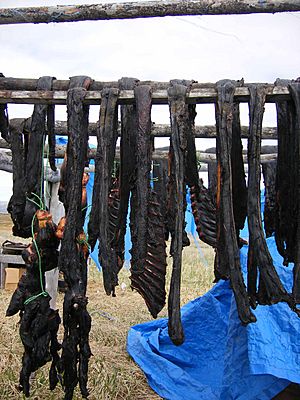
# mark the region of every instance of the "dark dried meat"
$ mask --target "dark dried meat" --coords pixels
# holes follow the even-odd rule
[[[156,317],[163,307],[165,303],[166,294],[165,289],[166,261],[166,249],[164,234],[164,222],[160,210],[160,205],[157,201],[156,195],[150,187],[151,154],[152,146],[150,137],[151,129],[151,86],[136,86],[135,93],[137,118],[136,159],[136,180],[132,192],[131,202],[130,223],[132,246],[131,253],[132,257],[131,262],[131,287],[139,292],[143,297],[152,316]]]
[[[217,88],[218,98],[216,106],[217,140],[217,160],[218,164],[217,171],[217,197],[216,201],[217,209],[217,242],[215,269],[216,279],[222,278],[225,279],[229,276],[236,302],[239,317],[243,325],[257,320],[251,311],[245,284],[242,275],[239,254],[239,246],[234,217],[232,189],[233,182],[232,177],[231,152],[232,146],[232,135],[233,123],[232,118],[234,105],[233,96],[238,82],[227,80],[217,82]]]
[[[115,88],[104,88],[101,93],[102,100],[101,104],[99,124],[97,134],[97,150],[95,160],[95,173],[92,206],[88,228],[89,234],[89,242],[92,248],[94,247],[97,239],[99,240],[99,261],[101,265],[103,273],[104,287],[107,295],[115,295],[115,287],[118,283],[117,276],[118,267],[113,264],[117,261],[112,257],[114,256],[111,242],[113,238],[110,229],[109,206],[109,195],[112,184],[112,176],[114,164],[115,153],[115,149],[117,138],[117,126],[118,110],[117,105],[119,90]]]
[[[282,284],[273,264],[273,261],[268,249],[262,226],[260,202],[260,185],[261,173],[260,164],[261,142],[262,123],[266,93],[266,88],[262,85],[254,85],[249,87],[250,95],[249,111],[250,121],[248,147],[248,215],[249,236],[248,273],[248,292],[252,307],[256,307],[256,304],[274,304],[280,301],[285,301],[292,305],[291,298],[286,291]],[[259,286],[257,290],[257,279],[258,275],[257,268],[259,272]]]

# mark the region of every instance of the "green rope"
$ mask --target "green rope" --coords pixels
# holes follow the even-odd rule
[[[88,205],[82,208],[81,211],[83,211],[93,206],[92,205],[91,203],[90,205]]]
[[[40,204],[39,204],[33,200],[27,197],[26,197],[28,201],[32,202],[33,203],[39,207],[40,209]]]

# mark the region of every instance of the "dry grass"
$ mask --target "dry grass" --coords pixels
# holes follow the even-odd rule
[[[143,373],[126,352],[126,339],[128,330],[132,325],[151,320],[150,316],[141,296],[136,292],[131,291],[128,270],[121,271],[119,278],[120,283],[124,282],[126,286],[125,290],[121,289],[120,285],[117,289],[117,298],[106,297],[103,290],[101,275],[92,264],[89,271],[89,284],[88,288],[89,306],[89,311],[92,315],[93,320],[90,340],[93,356],[90,361],[89,381],[90,399],[100,400],[121,399],[151,400],[160,399],[150,388]],[[5,312],[12,293],[0,290],[0,399],[22,399],[16,388],[21,364],[22,348],[18,333],[18,316],[5,319]],[[205,293],[211,286],[213,279],[213,272],[212,265],[213,253],[208,246],[201,245],[201,254],[198,250],[191,239],[192,245],[183,252],[182,299],[183,304]],[[59,386],[51,393],[48,388],[48,365],[37,372],[32,380],[31,391],[31,399],[63,399],[63,393]],[[58,294],[58,308],[62,310],[63,294]],[[167,315],[166,306],[160,314],[161,318]],[[77,390],[74,399],[81,399],[80,394]],[[169,259],[168,282],[170,275],[171,258]],[[112,316],[112,321],[106,318],[103,313]],[[1,223],[1,231],[0,238],[3,239],[3,226]],[[60,340],[62,337],[62,330],[60,330]]]

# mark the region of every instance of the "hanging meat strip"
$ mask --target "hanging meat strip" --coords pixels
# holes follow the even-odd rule
[[[233,208],[232,179],[231,151],[232,147],[232,131],[234,104],[233,98],[237,82],[228,80],[224,80],[217,82],[217,88],[218,98],[216,106],[217,140],[218,181],[217,192],[217,233],[216,270],[216,278],[225,278],[229,275],[231,284],[236,301],[239,318],[243,324],[256,321],[255,317],[250,310],[249,302],[241,270],[239,254],[239,245],[237,237]]]
[[[196,229],[200,240],[209,245],[216,248],[217,244],[216,239],[217,234],[216,231],[216,210],[210,191],[206,189],[201,178],[199,181],[198,191],[195,186],[192,187],[190,192],[191,194],[191,203],[192,211],[194,219],[196,225]]]
[[[295,80],[289,84],[289,89],[294,105],[294,117],[293,122],[294,126],[293,130],[294,134],[294,141],[295,147],[291,148],[291,151],[293,151],[295,158],[295,164],[293,170],[289,172],[294,175],[294,182],[296,183],[295,198],[294,197],[295,202],[293,208],[295,212],[294,217],[296,221],[297,230],[294,239],[293,247],[294,247],[295,258],[293,274],[294,275],[293,288],[292,293],[294,301],[298,304],[300,303],[300,210],[299,206],[300,202],[300,79]]]
[[[24,153],[22,149],[21,139],[20,134],[13,139],[13,159],[20,157],[20,161],[16,162],[15,175],[15,184],[19,186],[14,189],[16,193],[21,194],[20,198],[15,195],[12,196],[8,209],[12,216],[13,221],[16,221],[13,230],[14,235],[20,236],[26,238],[31,237],[31,222],[36,211],[42,206],[43,196],[43,183],[44,179],[43,174],[43,155],[46,130],[46,121],[48,105],[35,105],[31,121],[30,133],[24,144]],[[43,77],[38,80],[37,90],[51,90],[52,86],[53,77]],[[26,196],[25,208],[23,210],[23,218],[20,213],[23,207],[24,195]],[[21,170],[21,163],[23,168],[25,167],[25,179],[19,178],[24,174]],[[23,165],[23,156],[25,161]]]
[[[169,233],[168,228],[166,216],[167,212],[167,194],[168,172],[168,159],[160,159],[153,162],[153,174],[154,178],[153,183],[153,189],[157,196],[157,199],[160,204],[160,209],[164,223],[165,227],[165,239],[168,240]]]
[[[99,240],[99,260],[103,271],[104,287],[107,295],[115,295],[115,287],[118,283],[117,275],[118,269],[116,255],[112,248],[111,242],[113,238],[111,234],[109,212],[109,195],[112,184],[112,175],[114,163],[117,135],[118,113],[117,105],[119,90],[115,88],[108,89],[104,88],[101,93],[101,103],[99,125],[97,133],[98,146],[95,161],[95,174],[91,214],[88,228],[89,234],[89,242],[93,248],[98,238]]]
[[[167,232],[171,234],[172,238],[175,234],[175,226],[176,206],[174,202],[176,197],[175,192],[176,179],[175,164],[175,158],[173,144],[171,140],[170,143],[168,159],[168,171],[167,194],[166,224]],[[182,233],[182,241],[183,247],[191,245],[189,239],[185,230],[185,220],[183,220]],[[183,190],[183,208],[184,214],[187,206],[186,199],[186,186],[184,183]],[[175,241],[171,241],[170,254],[173,255],[174,250],[173,246]],[[166,239],[168,239],[169,234],[167,234]]]
[[[232,183],[232,195],[234,219],[236,232],[238,241],[240,246],[239,235],[239,231],[243,229],[247,215],[247,192],[245,174],[242,152],[243,148],[241,138],[241,130],[239,110],[239,104],[235,102],[233,106],[232,127],[231,152],[231,161]]]
[[[13,193],[8,204],[7,210],[10,214],[13,222],[13,235],[18,236],[22,229],[22,224],[24,213],[26,200],[25,189],[25,159],[23,139],[23,123],[16,121],[10,123],[10,139],[12,155],[13,167]]]
[[[59,268],[63,272],[67,288],[64,299],[63,312],[64,335],[62,356],[63,382],[65,393],[65,400],[72,399],[74,389],[79,381],[80,390],[83,397],[88,397],[87,382],[88,363],[91,352],[88,340],[91,323],[91,318],[86,308],[88,301],[86,295],[87,273],[87,252],[86,240],[82,234],[83,219],[82,210],[82,180],[87,153],[88,139],[88,121],[89,107],[83,104],[87,89],[90,85],[91,79],[87,77],[71,78],[67,97],[68,131],[69,138],[67,148],[66,183],[64,205],[67,210],[59,261]],[[79,84],[84,87],[77,87]]]
[[[298,208],[297,177],[297,168],[299,155],[297,152],[299,140],[295,134],[295,106],[292,100],[285,101],[276,103],[277,115],[278,147],[277,169],[276,180],[276,210],[275,233],[275,238],[278,251],[283,258],[283,264],[287,266],[289,262],[294,262],[296,254],[295,247],[295,239],[297,236],[297,220],[295,217]],[[281,80],[276,80],[276,86],[287,85],[291,81]]]
[[[135,87],[135,94],[137,118],[136,159],[136,180],[135,185],[132,191],[131,203],[130,224],[132,244],[131,255],[131,287],[136,290],[142,295],[151,314],[155,318],[164,306],[166,294],[165,289],[166,261],[166,248],[164,236],[164,223],[159,204],[157,201],[156,194],[151,190],[150,185],[151,153],[152,144],[150,139],[151,125],[151,86],[144,85]]]
[[[216,248],[216,211],[209,191],[204,187],[203,182],[199,177],[195,141],[195,125],[196,109],[195,105],[186,105],[185,132],[187,143],[187,150],[185,158],[185,180],[190,189],[192,210],[199,238],[206,243]]]
[[[275,184],[276,178],[277,160],[266,162],[262,164],[262,170],[264,181],[265,191],[264,195],[265,199],[264,210],[264,228],[266,235],[266,237],[270,237],[275,231],[275,217],[276,197]]]
[[[265,100],[266,96],[266,88],[262,85],[254,85],[249,88],[250,93],[249,114],[249,119],[250,125],[249,129],[248,152],[248,215],[249,237],[248,270],[248,291],[252,307],[255,308],[257,303],[262,304],[274,304],[280,301],[286,301],[292,306],[291,298],[285,290],[273,265],[272,257],[269,253],[262,226],[260,202],[260,183],[261,175],[260,162],[261,142],[262,124]],[[259,271],[259,286],[257,294],[257,267]]]
[[[55,147],[56,143],[55,134],[54,128],[55,130],[55,106],[53,105],[49,105],[47,111],[47,125],[48,139],[49,153],[48,157],[50,166],[53,171],[56,171],[55,156]]]
[[[175,218],[174,227],[174,234],[172,235],[173,261],[173,266],[168,304],[169,319],[168,326],[169,335],[174,344],[179,345],[183,343],[184,339],[184,334],[181,322],[180,303],[181,269],[183,240],[184,208],[184,172],[185,158],[187,149],[186,126],[186,120],[187,116],[185,103],[187,91],[187,86],[175,83],[168,90],[168,98],[170,111],[171,129],[171,144],[173,151],[173,158],[172,162],[174,175],[173,200]]]
[[[123,266],[125,246],[125,237],[130,194],[134,184],[135,176],[135,165],[136,143],[137,123],[136,104],[132,104],[130,105],[121,105],[121,131],[120,154],[120,166],[119,189],[119,197],[120,201],[119,206],[119,212],[117,225],[118,227],[113,244],[116,249],[118,258]],[[119,81],[119,86],[120,90],[133,90],[138,83],[138,80],[134,78],[121,78]]]

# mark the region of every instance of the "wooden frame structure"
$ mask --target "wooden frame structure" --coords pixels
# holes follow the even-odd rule
[[[0,103],[29,104],[66,104],[67,92],[69,85],[69,80],[53,80],[53,91],[36,91],[37,79],[25,79],[0,77]],[[216,88],[214,83],[202,83],[194,82],[187,98],[187,101],[192,104],[212,104],[216,102],[217,98]],[[85,103],[92,105],[101,105],[101,89],[109,87],[119,87],[119,82],[115,81],[111,82],[93,81],[85,97]],[[170,82],[141,81],[140,84],[152,85],[152,104],[168,104],[167,88]],[[267,91],[267,102],[271,103],[288,100],[290,96],[287,86],[278,86],[274,84],[265,84]],[[216,138],[216,126],[197,126],[195,130],[195,138]],[[241,103],[249,101],[249,84],[241,82],[242,86],[236,87],[235,96],[236,101]],[[157,137],[170,137],[170,125],[153,124],[151,135]],[[120,90],[118,101],[119,104],[132,104],[134,101],[134,90]],[[63,121],[57,121],[55,125],[55,134],[67,136],[67,124]],[[277,128],[264,128],[262,137],[265,139],[277,139]],[[206,163],[215,159],[215,155],[199,152],[199,157],[201,162]],[[65,146],[56,146],[56,158],[63,158],[65,150]],[[261,162],[266,162],[277,157],[275,153],[261,155]],[[89,123],[89,136],[96,136],[97,123]],[[156,151],[153,155],[154,160],[165,156],[164,152]],[[242,138],[248,138],[248,126],[242,127]],[[10,148],[4,140],[0,140],[0,149]],[[89,153],[89,158],[94,158],[95,149],[91,149]],[[30,126],[30,119],[23,119],[27,127],[28,130]],[[4,156],[4,164],[9,158],[6,152],[1,158]],[[11,167],[5,170],[10,171]]]
[[[94,20],[127,19],[174,16],[267,13],[272,13],[292,11],[300,11],[300,0],[266,0],[262,1],[252,0],[160,0],[147,1],[67,6],[67,5],[44,7],[6,8],[0,9],[0,25],[26,23],[54,23]],[[69,80],[53,80],[53,91],[36,91],[37,79],[21,79],[0,77],[0,103],[29,104],[66,104],[67,92],[69,85]],[[187,102],[193,104],[216,103],[216,93],[215,84],[194,82],[187,98]],[[96,105],[101,104],[101,90],[106,87],[119,87],[119,82],[109,82],[93,81],[85,98],[85,104]],[[167,90],[169,82],[159,82],[145,81],[139,83],[152,86],[152,104],[168,104]],[[289,99],[289,92],[287,86],[277,86],[268,83],[266,102],[283,101]],[[240,102],[248,102],[249,98],[248,84],[243,83],[235,90],[235,101]],[[196,127],[196,137],[207,138],[215,138],[215,126]],[[121,90],[118,99],[118,104],[131,104],[134,100],[134,92],[129,90]],[[152,136],[163,137],[170,137],[170,128],[166,125],[153,125]],[[270,139],[276,139],[277,135],[276,128],[266,128],[263,133],[263,138]],[[66,123],[59,121],[56,125],[56,134],[66,134]],[[90,124],[90,136],[95,136],[96,124]],[[248,127],[242,127],[242,137],[248,137]],[[57,157],[62,157],[62,149],[57,149]],[[6,148],[5,143],[1,139],[0,148]],[[201,157],[205,162],[206,156]]]

